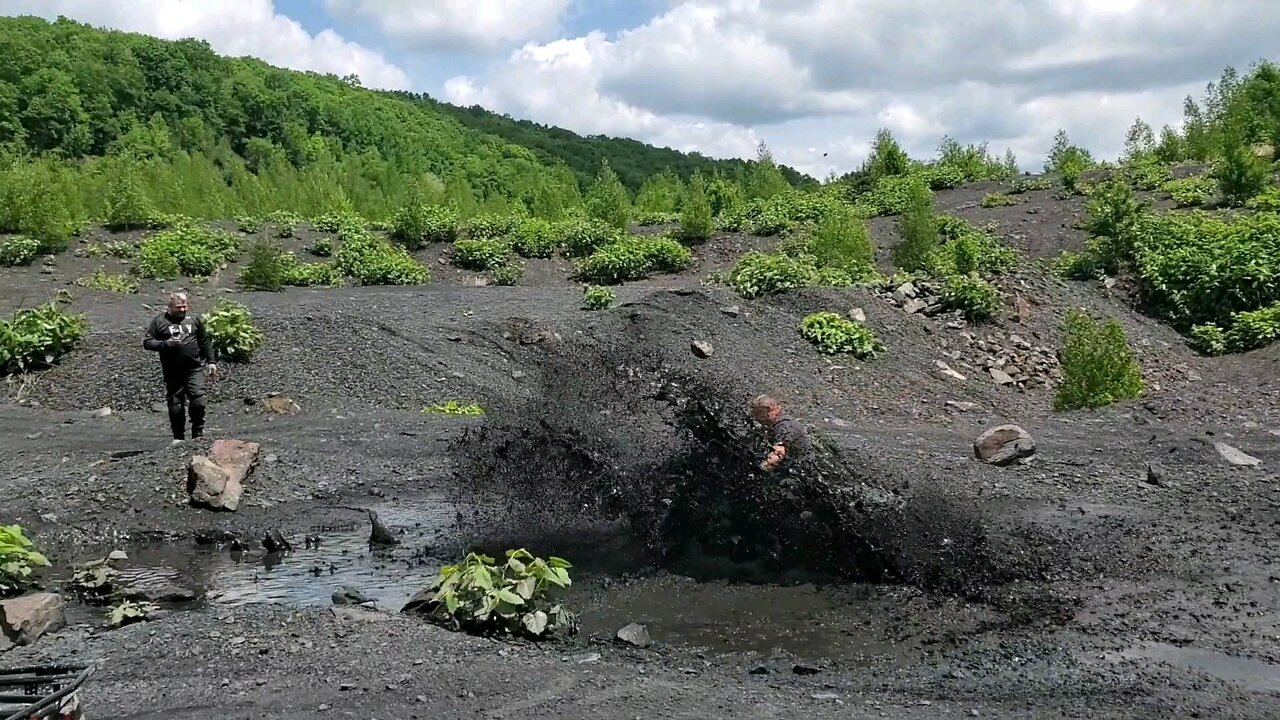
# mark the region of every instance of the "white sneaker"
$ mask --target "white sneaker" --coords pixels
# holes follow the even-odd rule
[[[179,439],[173,439],[171,442],[171,446],[177,446],[185,444],[185,440]]]

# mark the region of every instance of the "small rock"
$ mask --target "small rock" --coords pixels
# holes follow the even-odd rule
[[[757,665],[749,670],[749,675],[767,675],[771,672],[769,668],[763,665]]]
[[[461,342],[463,338],[459,335],[449,335],[446,339],[451,342]]]
[[[822,701],[831,701],[839,699],[839,695],[834,693],[818,693],[811,695],[811,699]]]
[[[988,371],[993,380],[1000,385],[1007,385],[1014,384],[1015,382],[1014,378],[1003,370],[997,367],[991,367]]]
[[[918,293],[917,287],[909,281],[901,285],[893,291],[893,298],[900,304],[905,304],[908,300],[916,297]]]
[[[1231,464],[1235,466],[1242,466],[1255,467],[1261,465],[1261,460],[1245,453],[1231,446],[1224,443],[1219,442],[1215,444],[1215,448],[1221,456]]]
[[[946,363],[942,361],[935,361],[935,364],[942,373],[950,377],[959,381],[964,381],[967,379],[964,375],[953,369]]]
[[[793,673],[797,675],[813,675],[822,672],[819,668],[811,665],[800,663],[798,663],[793,666]]]
[[[977,408],[977,404],[972,402],[964,401],[956,401],[952,400],[946,402],[946,406],[954,408],[962,412],[966,412],[971,411]]]
[[[276,463],[278,460],[278,456],[275,454],[268,454],[265,459],[267,463]]]
[[[904,311],[909,314],[915,314],[925,310],[930,305],[927,301],[920,299],[913,298],[906,301],[903,306]]]
[[[194,601],[197,597],[197,593],[185,587],[174,585],[167,585],[154,590],[145,591],[146,598],[154,602],[165,603],[181,603]]]
[[[1025,324],[1030,320],[1032,311],[1031,305],[1024,296],[1019,294],[1015,298],[1014,304],[1016,321],[1020,324]]]
[[[1017,460],[1035,455],[1036,445],[1031,435],[1018,426],[1010,424],[991,428],[982,433],[973,443],[975,456],[984,462],[999,467],[1006,466]]]
[[[217,510],[236,511],[243,492],[243,482],[256,463],[259,447],[258,443],[221,439],[214,442],[209,456],[196,455],[192,457],[188,469],[187,490],[191,504]]]
[[[266,399],[262,404],[264,413],[288,415],[295,415],[301,412],[301,407],[291,399],[283,396],[276,396]]]
[[[651,643],[651,639],[646,626],[636,623],[632,623],[619,630],[616,634],[616,640],[642,649],[649,647]]]
[[[40,439],[44,434],[40,432],[31,433],[26,435],[26,439],[31,440],[36,440]]]
[[[579,656],[575,658],[574,662],[578,664],[592,664],[600,661],[602,657],[600,653],[591,653],[585,655]]]
[[[399,545],[399,540],[381,520],[376,512],[371,509],[367,511],[371,525],[371,532],[369,540],[369,545],[386,546]]]
[[[741,308],[736,305],[733,306],[723,307],[719,310],[724,314],[731,317],[738,317],[741,313]]]
[[[63,612],[65,603],[59,595],[51,593],[36,593],[0,601],[0,632],[7,641],[17,646],[32,645],[43,635],[61,628],[65,623]]]
[[[322,712],[327,711],[331,708],[328,704],[322,704],[318,706],[318,710]]]
[[[511,374],[512,378],[517,380],[525,378],[528,374],[524,371],[520,370],[514,370]]]
[[[332,592],[331,599],[333,604],[338,606],[355,605],[361,605],[372,601],[357,589],[344,586]]]
[[[854,308],[849,311],[849,318],[860,323],[866,323],[866,316],[864,310],[861,308]]]
[[[702,340],[696,340],[691,343],[691,350],[695,356],[704,359],[710,358],[714,353],[714,348],[710,342]]]
[[[1147,472],[1146,482],[1151,485],[1159,487],[1164,487],[1166,482],[1166,472],[1163,466],[1158,463],[1152,463],[1148,465]]]
[[[109,417],[113,415],[113,410],[109,407],[104,407],[92,413],[95,417]]]

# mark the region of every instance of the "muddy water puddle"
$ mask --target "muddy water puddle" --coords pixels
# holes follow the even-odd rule
[[[1131,659],[1148,660],[1176,667],[1188,668],[1236,685],[1253,692],[1280,694],[1280,666],[1257,660],[1233,655],[1204,648],[1186,647],[1157,642],[1139,643],[1118,652],[1108,653],[1103,657],[1110,660]]]

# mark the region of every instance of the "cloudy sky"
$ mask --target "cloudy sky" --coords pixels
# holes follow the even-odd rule
[[[84,22],[171,38],[199,36],[221,53],[258,56],[276,65],[358,76],[369,86],[412,89],[455,103],[473,104],[585,133],[619,135],[709,155],[750,157],[763,139],[778,159],[819,177],[859,165],[877,128],[889,127],[916,156],[929,157],[943,134],[1016,152],[1024,168],[1038,165],[1058,127],[1105,158],[1118,154],[1126,127],[1139,115],[1155,126],[1179,122],[1183,97],[1200,92],[1228,64],[1244,69],[1260,58],[1280,59],[1280,0],[217,0],[0,0],[0,14],[65,15]]]

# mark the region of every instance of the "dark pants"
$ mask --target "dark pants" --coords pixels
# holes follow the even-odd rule
[[[200,437],[204,426],[206,405],[205,392],[205,367],[186,368],[164,369],[164,376],[169,417],[174,439],[184,439],[186,416],[189,412],[193,439]]]

